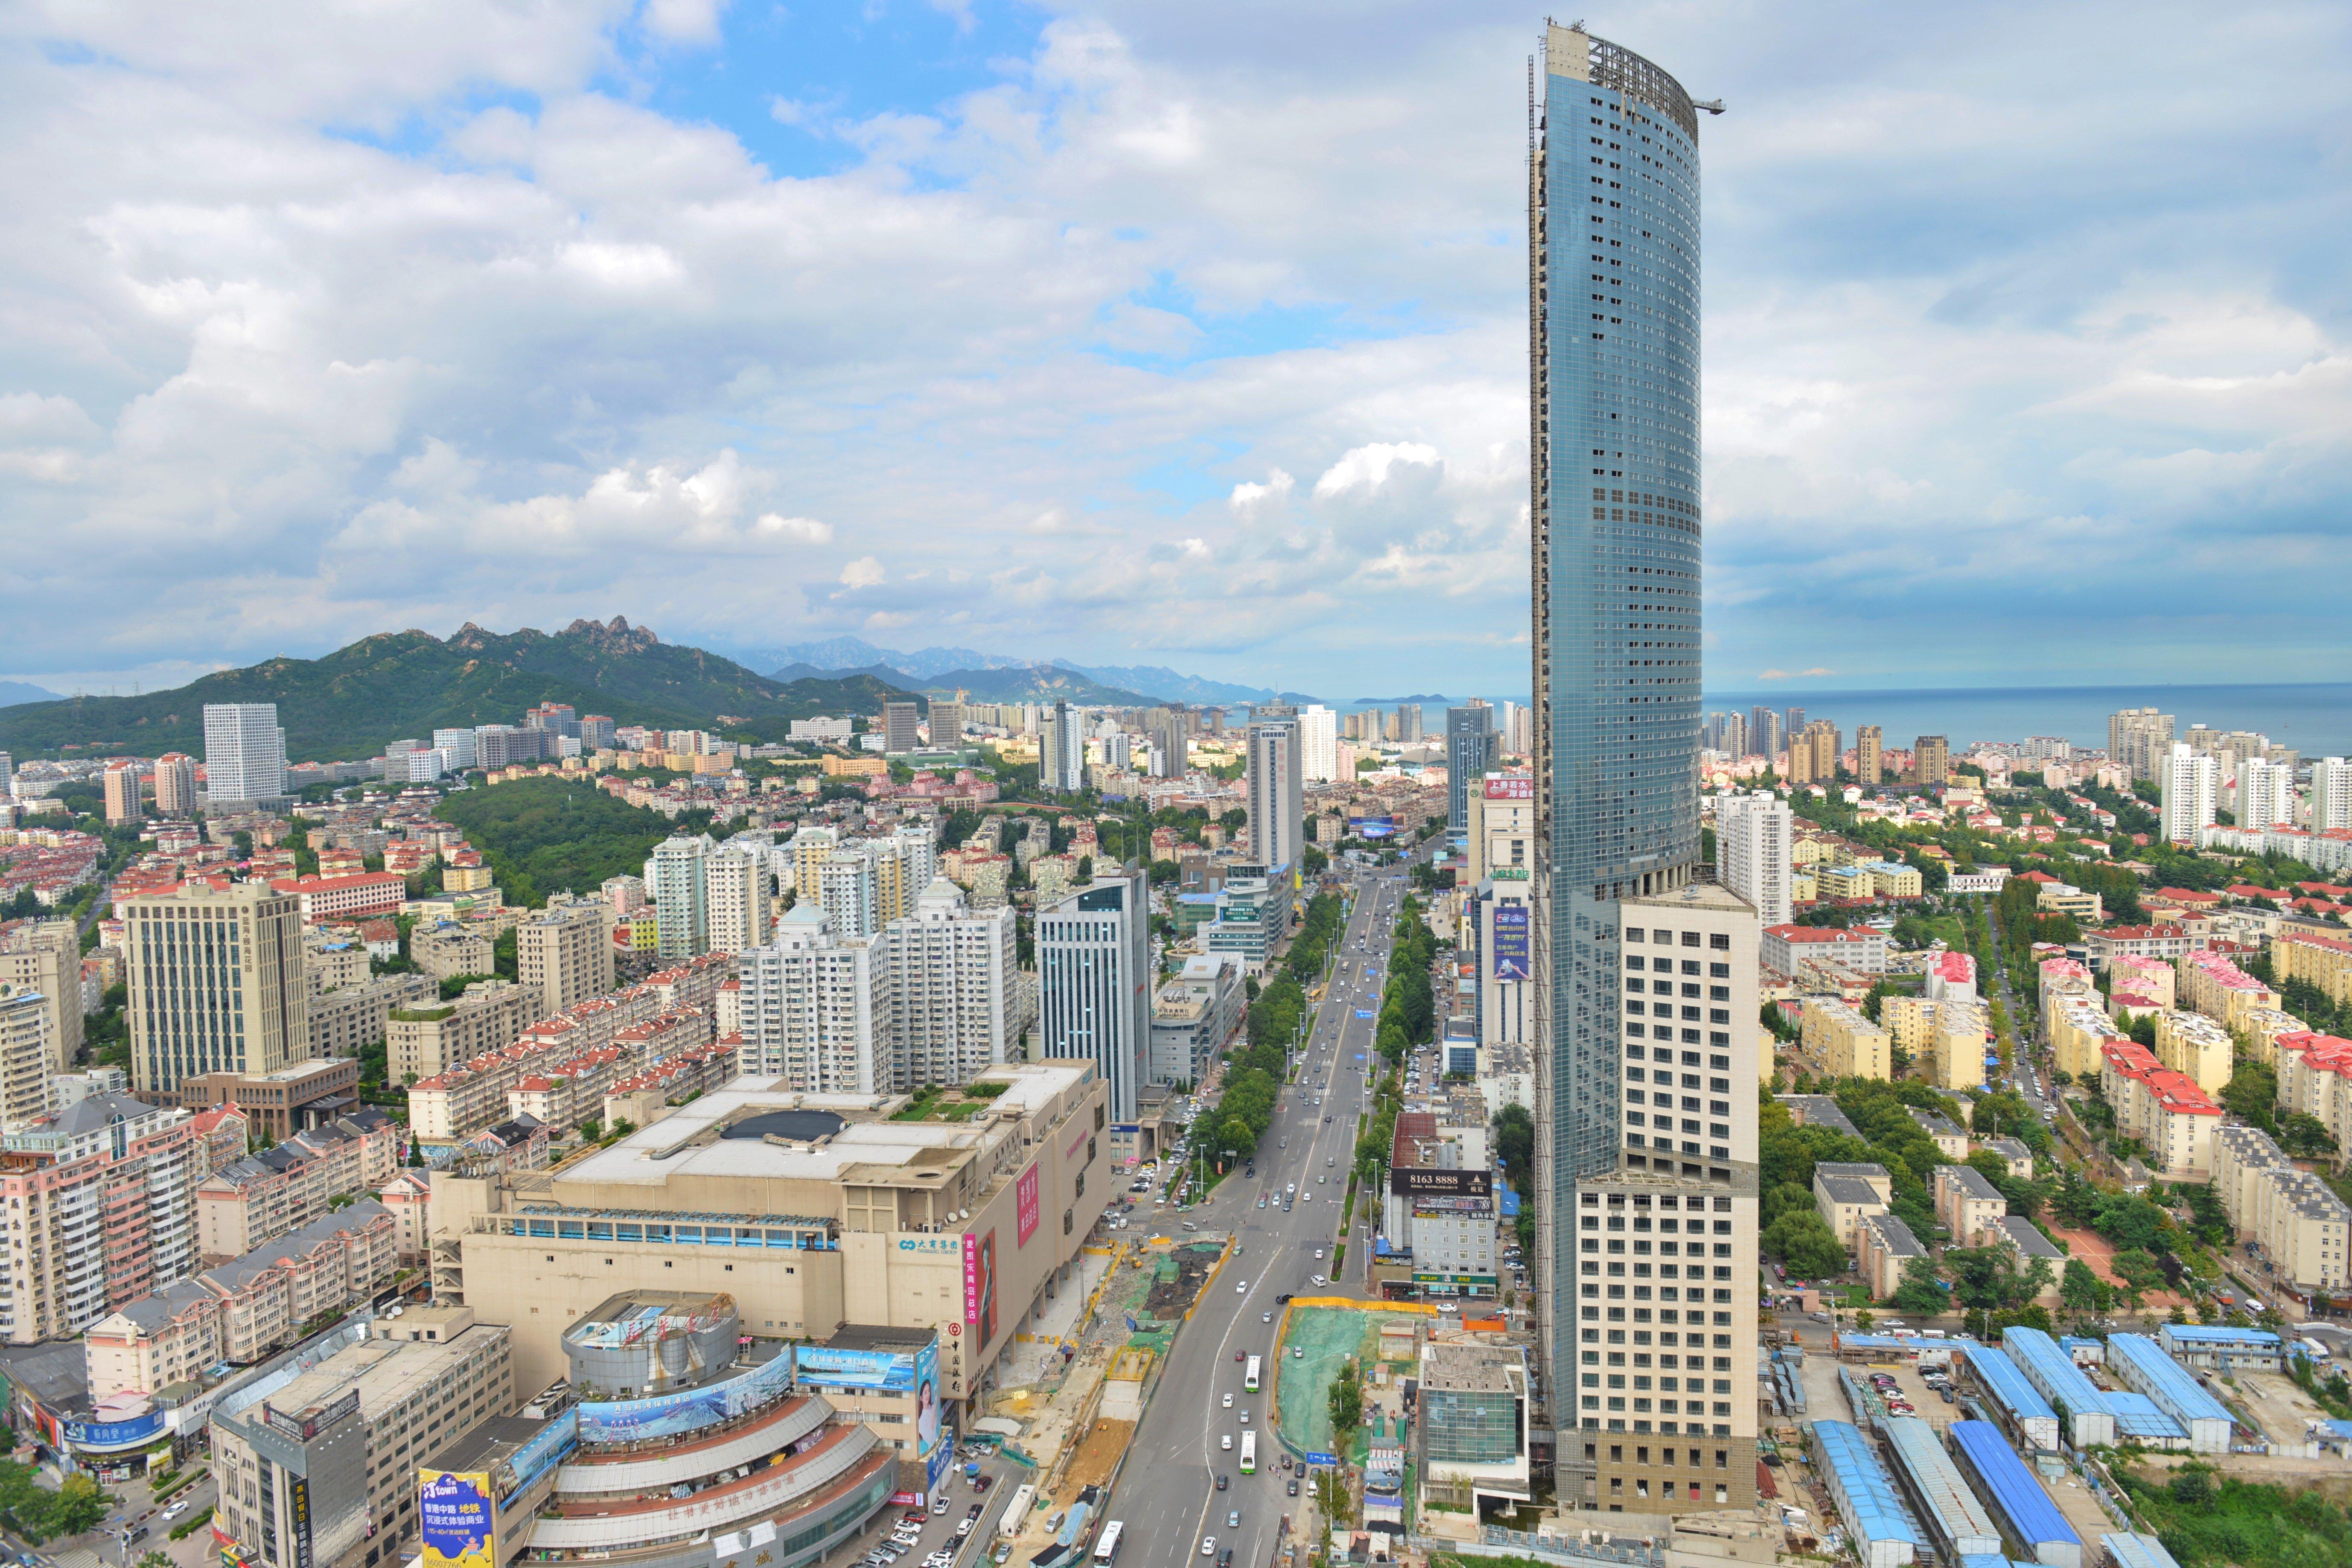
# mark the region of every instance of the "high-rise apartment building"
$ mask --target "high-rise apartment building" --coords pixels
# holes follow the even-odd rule
[[[2310,795],[2309,826],[2314,832],[2352,828],[2352,763],[2342,757],[2315,758],[2312,765],[2312,784]]]
[[[551,1017],[577,1004],[607,994],[614,988],[614,931],[617,919],[614,905],[602,898],[573,898],[567,894],[551,898],[546,907],[527,916],[516,928],[518,983],[522,989],[537,993],[535,1017]]]
[[[129,763],[117,763],[107,766],[102,777],[103,809],[106,822],[111,826],[140,822],[144,816],[142,777],[137,766]]]
[[[885,753],[902,753],[916,751],[921,747],[919,704],[911,700],[886,701],[884,708]]]
[[[771,874],[765,847],[747,844],[740,846],[722,845],[705,860],[706,900],[709,915],[710,951],[740,952],[766,942],[771,906],[767,892]]]
[[[1717,856],[1719,881],[1756,910],[1762,926],[1788,925],[1791,919],[1791,878],[1794,819],[1789,805],[1771,791],[1759,791],[1753,794],[1720,795],[1716,807]]]
[[[1074,793],[1084,785],[1085,747],[1079,715],[1066,701],[1056,701],[1043,716],[1040,726],[1040,787],[1051,793]]]
[[[2159,768],[2161,834],[2168,841],[2194,844],[2200,829],[2214,825],[2217,819],[2221,760],[2197,752],[2185,742],[2174,742]]]
[[[1949,769],[1948,738],[1942,735],[1921,735],[1916,739],[1914,752],[1914,781],[1923,785],[1939,785],[1946,782]]]
[[[432,749],[446,753],[450,770],[460,771],[476,766],[476,733],[472,728],[443,728],[432,731]]]
[[[1693,880],[1700,846],[1696,786],[1700,714],[1699,190],[1696,107],[1673,78],[1645,59],[1574,27],[1551,26],[1544,41],[1542,118],[1530,164],[1532,630],[1539,862],[1538,1104],[1538,1327],[1563,1503],[1632,1507],[1637,1483],[1675,1510],[1749,1507],[1755,1492],[1756,1117],[1740,1104],[1755,1079],[1757,914],[1726,889]],[[1625,1245],[1638,1230],[1654,1250],[1638,1264]],[[1630,988],[1634,957],[1643,958],[1643,990]]]
[[[47,1036],[51,1060],[47,1072],[64,1072],[76,1058],[84,1041],[84,1016],[80,1004],[80,951],[75,923],[69,920],[47,920],[22,923],[0,935],[0,985],[41,994],[47,1015]]]
[[[2175,726],[2175,717],[2151,707],[2121,710],[2110,716],[2108,722],[2108,753],[2110,760],[2131,769],[2136,778],[2157,779],[2164,761],[2170,753]]]
[[[1263,705],[1255,710],[1245,735],[1245,802],[1250,858],[1268,868],[1297,868],[1303,845],[1302,795],[1298,727],[1290,709]]]
[[[1396,709],[1394,727],[1390,738],[1404,744],[1416,743],[1422,740],[1424,727],[1424,713],[1421,705],[1417,702],[1402,704]]]
[[[1148,884],[1142,873],[1121,872],[1104,879],[1038,912],[1034,921],[1042,1047],[1046,1058],[1075,1058],[1094,1061],[1107,1086],[1111,1121],[1132,1126],[1137,1121],[1138,1092],[1149,1079],[1152,973]]]
[[[1027,988],[1017,962],[1016,913],[1009,905],[974,913],[953,884],[940,877],[918,897],[913,910],[887,927],[887,955],[891,976],[891,1047],[898,1082],[902,1087],[965,1084],[988,1068],[1017,1058],[1022,1034],[1028,1025]]]
[[[182,816],[193,815],[196,808],[195,772],[194,759],[174,751],[158,758],[154,765],[153,782],[155,810],[159,816]]]
[[[929,701],[929,742],[934,748],[953,748],[961,743],[964,721],[964,708],[960,700],[934,698]]]
[[[135,1089],[149,1095],[172,1090],[184,1078],[228,1070],[258,1077],[310,1057],[311,1045],[300,900],[248,881],[220,889],[193,885],[174,893],[136,895],[114,906],[124,924],[131,1071]]]
[[[877,859],[855,840],[839,847],[816,866],[817,880],[814,892],[803,894],[803,900],[823,909],[835,935],[863,939],[877,934],[883,927]]]
[[[20,1344],[77,1337],[119,1304],[133,1301],[189,1273],[197,1262],[193,1193],[198,1177],[199,1139],[188,1112],[109,1092],[90,1095],[58,1111],[10,1125],[0,1138],[0,1201],[6,1205],[10,1225],[0,1239],[0,1341]]]
[[[286,756],[284,731],[278,725],[275,703],[207,704],[203,708],[207,801],[216,810],[230,805],[274,802],[284,799]]]
[[[1876,725],[1858,726],[1856,732],[1857,778],[1866,786],[1884,783],[1884,752],[1882,728]],[[1783,923],[1767,919],[1767,923]]]
[[[1776,755],[1782,748],[1782,720],[1779,711],[1760,705],[1751,708],[1747,727],[1747,754],[1759,754],[1769,759]]]
[[[900,1086],[891,1047],[890,979],[886,940],[869,936],[838,936],[824,909],[804,901],[778,920],[770,943],[742,953],[739,964],[741,1035],[738,1064],[745,1078],[782,1078],[795,1090],[810,1093],[887,1093]]]
[[[1465,706],[1447,709],[1448,827],[1452,833],[1465,833],[1469,826],[1471,794],[1493,763],[1496,740],[1492,726],[1494,712],[1483,700],[1474,700]]]
[[[2233,811],[2238,827],[2252,829],[2296,826],[2296,808],[2293,767],[2249,756],[2237,764]]]
[[[1307,784],[1327,784],[1338,781],[1338,717],[1333,710],[1318,703],[1298,710],[1297,721],[1301,778]]]
[[[707,865],[717,847],[709,834],[676,835],[659,844],[645,866],[644,878],[647,899],[654,908],[656,922],[656,953],[664,960],[686,959],[711,951]]]
[[[49,1079],[55,1068],[53,1047],[50,1043],[50,1009],[48,999],[37,989],[18,987],[0,980],[0,1130],[44,1114],[50,1109]]]

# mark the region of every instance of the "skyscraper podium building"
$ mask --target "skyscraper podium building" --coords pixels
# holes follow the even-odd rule
[[[1678,82],[1647,59],[1572,26],[1546,32],[1530,154],[1532,638],[1539,861],[1537,1195],[1539,1323],[1562,1505],[1672,1511],[1749,1506],[1755,1491],[1757,914],[1700,868],[1700,268],[1698,110]]]

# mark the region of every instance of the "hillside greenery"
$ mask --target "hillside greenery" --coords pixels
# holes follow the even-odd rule
[[[452,794],[436,808],[436,816],[464,829],[471,845],[482,853],[508,902],[539,908],[557,890],[593,895],[605,879],[620,874],[640,875],[653,847],[672,834],[709,831],[708,814],[688,813],[673,824],[657,812],[620,802],[583,780],[541,775]]]
[[[275,702],[291,762],[356,759],[376,755],[393,739],[428,740],[434,729],[514,722],[544,700],[630,722],[678,728],[719,727],[728,734],[758,740],[782,740],[793,718],[875,712],[885,697],[906,695],[869,674],[782,682],[693,647],[661,643],[653,632],[616,618],[607,625],[581,620],[552,635],[528,628],[500,635],[469,625],[444,641],[418,630],[374,635],[316,659],[275,658],[244,668],[216,672],[180,688],[132,697],[89,697],[0,708],[0,748],[18,758],[73,752],[154,755],[174,750],[203,756],[202,708],[208,703]]]

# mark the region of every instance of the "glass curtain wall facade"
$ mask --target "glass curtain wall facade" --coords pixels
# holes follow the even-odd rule
[[[1579,1184],[1618,1172],[1622,1144],[1621,905],[1669,893],[1691,882],[1701,853],[1696,768],[1700,742],[1700,216],[1696,107],[1675,79],[1643,58],[1575,27],[1549,26],[1530,101],[1530,221],[1532,612],[1540,911],[1537,1186],[1546,1206],[1538,1258],[1546,1383],[1564,1473],[1571,1463],[1576,1317],[1574,1221]]]

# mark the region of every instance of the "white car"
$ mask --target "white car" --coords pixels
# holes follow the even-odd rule
[[[1245,1294],[1247,1289],[1247,1280],[1237,1281],[1236,1289],[1236,1294]]]
[[[1310,1275],[1310,1282],[1318,1287],[1323,1285],[1327,1282],[1325,1277],[1319,1274]]]
[[[1221,1435],[1220,1446],[1222,1450],[1230,1451],[1234,1446],[1234,1441],[1232,1434],[1228,1433]]]
[[[1239,1412],[1238,1418],[1240,1424],[1245,1426],[1250,1424],[1250,1415],[1248,1411],[1244,1409]]]
[[[1325,1253],[1323,1248],[1318,1247],[1314,1250],[1314,1259],[1320,1260],[1324,1258]]]
[[[1213,1535],[1204,1535],[1201,1542],[1200,1555],[1205,1558],[1214,1556],[1216,1537]]]
[[[1234,1395],[1228,1392],[1223,1397],[1222,1408],[1232,1408],[1234,1405]]]

